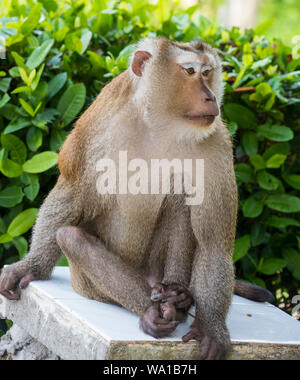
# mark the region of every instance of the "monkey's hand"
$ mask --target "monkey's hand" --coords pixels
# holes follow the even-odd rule
[[[20,289],[26,288],[30,282],[38,279],[26,265],[25,266],[26,261],[22,261],[24,262],[19,262],[3,269],[0,276],[0,294],[4,296],[10,300],[16,300],[20,299]]]
[[[214,337],[208,334],[207,330],[201,328],[201,326],[197,324],[193,324],[189,333],[188,333],[182,337],[183,342],[187,342],[194,339],[195,340],[201,342],[200,353],[198,360],[223,360],[230,349],[231,344],[230,341],[221,343]]]
[[[141,317],[140,320],[140,325],[143,330],[146,334],[150,335],[156,338],[161,338],[169,336],[176,328],[179,322],[172,320],[167,320],[161,317],[159,304],[158,303],[149,307]]]
[[[152,289],[151,300],[155,302],[160,301],[163,303],[171,304],[175,306],[175,308],[183,311],[187,311],[194,302],[192,295],[189,290],[185,287],[181,285],[174,283],[175,284],[166,285],[161,283],[157,283]]]

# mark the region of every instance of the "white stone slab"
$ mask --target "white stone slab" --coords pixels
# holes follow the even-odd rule
[[[190,315],[187,321],[179,326],[171,337],[158,340],[146,334],[139,329],[138,316],[120,307],[86,299],[74,292],[71,286],[69,269],[65,267],[56,267],[51,280],[33,282],[22,294],[21,301],[8,301],[4,298],[0,299],[0,313],[4,316],[10,318],[58,355],[66,359],[141,358],[144,346],[147,357],[164,358],[171,356],[164,354],[164,347],[174,351],[183,352],[185,358],[189,358],[194,349],[190,344],[183,344],[180,339],[188,330],[193,319]],[[294,319],[279,309],[267,303],[258,303],[234,296],[230,311],[228,315],[227,322],[233,344],[248,344],[247,353],[250,345],[266,345],[270,347],[276,345],[276,353],[281,347],[294,346],[286,350],[299,353],[300,359],[300,322]]]

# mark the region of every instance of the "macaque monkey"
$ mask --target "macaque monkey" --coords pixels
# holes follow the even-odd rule
[[[214,49],[203,42],[179,43],[160,38],[142,40],[133,55],[129,68],[109,83],[79,120],[60,151],[59,162],[60,177],[41,207],[33,233],[30,251],[23,260],[3,269],[0,279],[0,293],[13,301],[19,299],[21,291],[31,281],[49,279],[51,272],[63,251],[70,265],[72,287],[80,294],[91,299],[117,304],[140,316],[140,325],[145,332],[157,338],[170,335],[186,316],[188,308],[194,301],[196,308],[196,317],[190,331],[183,337],[184,342],[195,339],[201,342],[199,359],[223,359],[231,348],[229,333],[225,321],[235,287],[238,294],[263,301],[269,298],[267,291],[240,283],[235,284],[232,258],[235,236],[237,209],[237,190],[233,165],[232,141],[226,127],[221,120],[220,112],[223,90],[220,59]],[[100,194],[97,190],[98,173],[95,167],[99,159],[108,158],[116,162],[120,151],[127,151],[128,158],[141,158],[150,164],[151,159],[204,159],[204,199],[200,205],[187,205],[183,194],[130,194],[126,193]]]

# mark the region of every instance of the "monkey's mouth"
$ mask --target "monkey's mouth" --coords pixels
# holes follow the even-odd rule
[[[184,117],[189,120],[193,121],[197,121],[204,125],[209,125],[213,123],[215,119],[216,115],[195,115],[185,114]]]

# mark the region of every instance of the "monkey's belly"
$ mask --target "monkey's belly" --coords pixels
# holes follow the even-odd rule
[[[120,208],[112,210],[104,216],[98,217],[95,221],[96,232],[109,251],[120,256],[128,264],[135,268],[141,268],[147,258],[149,243],[152,237],[154,231],[162,200],[157,198],[155,200],[152,196],[147,196],[142,198],[138,197],[133,203],[132,198],[128,197],[123,202],[127,204]],[[151,208],[148,207],[152,200]]]

